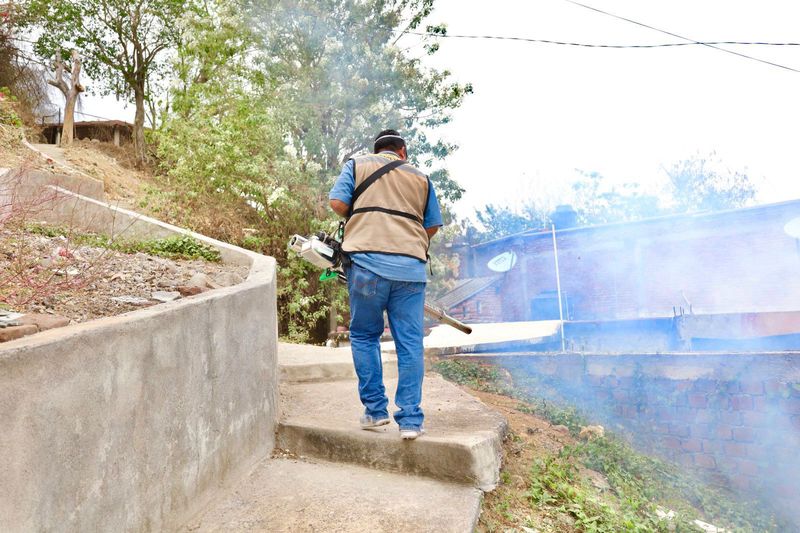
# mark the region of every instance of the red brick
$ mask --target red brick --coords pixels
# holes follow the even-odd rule
[[[718,418],[721,423],[733,426],[738,426],[742,425],[742,414],[738,412],[734,411],[720,411],[718,414]]]
[[[620,402],[626,402],[630,400],[630,395],[628,391],[622,390],[614,390],[611,394],[614,400]]]
[[[690,394],[688,397],[688,403],[690,407],[697,408],[703,408],[707,407],[708,403],[706,395],[702,394]]]
[[[740,476],[731,476],[729,479],[729,484],[735,489],[741,491],[745,491],[750,488],[751,484],[751,480],[745,476]]]
[[[676,437],[672,436],[666,436],[661,439],[662,446],[668,449],[675,450],[681,449],[681,444],[680,440]]]
[[[757,396],[753,397],[754,406],[754,410],[761,412],[765,412],[769,410],[771,403],[767,397],[762,395],[763,396]]]
[[[748,449],[745,444],[729,442],[723,444],[723,449],[726,455],[734,457],[748,457]]]
[[[657,423],[652,425],[652,429],[650,430],[654,433],[663,434],[669,434],[670,430],[670,425],[667,423]]]
[[[721,444],[719,441],[711,440],[702,440],[703,451],[707,453],[717,453],[721,451]]]
[[[689,423],[695,422],[697,410],[687,407],[674,407],[674,413],[675,419],[681,421]]]
[[[710,425],[706,424],[696,424],[691,426],[691,436],[699,438],[711,438],[714,434]]]
[[[739,383],[741,392],[752,395],[760,395],[764,394],[764,386],[763,382],[759,381],[750,382],[744,381]]]
[[[713,421],[716,417],[714,411],[707,409],[697,409],[695,416],[695,422],[700,423],[708,423]]]
[[[685,381],[680,381],[675,383],[673,387],[675,389],[673,390],[682,391],[686,391],[690,390],[693,386],[694,385],[692,381],[684,380]]]
[[[781,400],[779,404],[782,411],[786,413],[793,414],[800,414],[800,399],[793,398]]]
[[[767,426],[769,423],[769,417],[763,413],[754,411],[748,412],[742,412],[742,422],[745,426],[760,427]]]
[[[739,442],[753,442],[755,439],[755,433],[752,428],[744,427],[736,427],[732,429],[733,440]]]
[[[715,381],[707,380],[698,380],[694,382],[694,390],[700,392],[712,392],[717,390],[718,386]]]
[[[37,333],[39,331],[37,326],[32,324],[26,324],[28,325],[10,326],[0,329],[0,342],[5,342],[17,339],[29,335]]]
[[[682,441],[681,446],[683,450],[690,452],[698,452],[702,451],[702,443],[700,439],[695,438],[691,438]]]
[[[754,406],[753,399],[751,396],[741,395],[731,396],[731,408],[736,411],[743,411],[752,410]]]
[[[670,424],[670,434],[681,437],[688,437],[690,433],[690,429],[689,426],[680,424]]]
[[[70,319],[62,316],[37,313],[31,313],[23,316],[17,321],[22,325],[33,325],[37,327],[39,332],[69,325]]]
[[[732,427],[725,425],[718,425],[715,429],[715,433],[717,438],[725,440],[732,440]]]
[[[772,395],[778,395],[785,386],[781,381],[775,379],[771,379],[764,382],[764,388],[766,393]]]
[[[694,456],[694,464],[702,468],[711,469],[716,468],[716,461],[712,455],[704,454],[698,454]]]
[[[761,470],[756,462],[748,460],[740,459],[735,462],[738,472],[745,475],[754,477],[759,475],[761,472]]]

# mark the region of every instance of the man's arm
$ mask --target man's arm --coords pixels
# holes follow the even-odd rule
[[[427,234],[429,239],[433,237],[438,231],[440,227],[441,226],[432,226],[434,227],[425,228]]]
[[[349,205],[340,200],[334,199],[330,199],[330,206],[335,213],[342,217],[346,217],[348,213],[349,209]]]

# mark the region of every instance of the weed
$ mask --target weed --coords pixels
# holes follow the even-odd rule
[[[606,436],[566,446],[538,460],[531,466],[524,495],[531,508],[569,515],[579,531],[603,533],[622,532],[699,531],[693,521],[698,518],[717,524],[735,525],[735,531],[783,531],[785,527],[753,503],[740,501],[721,489],[709,485],[680,470],[676,466],[638,452],[628,443],[608,431]],[[536,395],[537,390],[544,391],[547,385],[532,377],[506,373],[496,367],[450,359],[438,362],[433,368],[446,378],[479,390],[503,394],[519,400],[518,411],[541,416],[552,423],[566,425],[574,436],[589,420],[573,406],[544,399]],[[581,469],[590,469],[603,474],[611,489],[605,492],[593,485]],[[677,515],[671,520],[659,519],[657,512],[658,507],[674,510]],[[507,517],[512,515],[507,509],[496,509]],[[507,486],[507,477],[501,473],[501,481]],[[498,505],[507,505],[507,497]]]
[[[188,235],[177,235],[161,239],[143,240],[138,241],[114,239],[106,235],[89,233],[75,233],[65,228],[57,226],[37,225],[28,226],[30,232],[51,238],[61,236],[68,238],[73,244],[104,248],[128,254],[140,252],[151,255],[176,259],[203,259],[213,263],[221,260],[220,252],[214,248]]]

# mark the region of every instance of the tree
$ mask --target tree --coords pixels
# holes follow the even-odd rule
[[[192,2],[185,0],[28,0],[28,23],[42,28],[41,34],[34,47],[40,57],[53,57],[66,42],[83,51],[87,75],[101,83],[103,93],[131,99],[135,105],[133,140],[137,160],[142,164],[146,158],[144,128],[146,101],[153,96],[147,89],[157,77],[163,74],[166,64],[166,51],[179,43],[178,21],[185,10],[192,8]]]
[[[290,140],[301,158],[317,164],[321,193],[329,185],[347,158],[363,150],[371,148],[372,136],[379,130],[391,127],[400,130],[408,140],[412,162],[428,170],[441,196],[449,200],[457,200],[463,191],[444,170],[435,168],[436,162],[444,159],[456,147],[443,141],[433,142],[425,133],[450,121],[449,111],[458,107],[473,88],[449,81],[449,72],[426,69],[419,59],[409,58],[394,44],[405,30],[417,28],[432,10],[433,0],[300,0],[293,2],[282,2],[278,0],[250,0],[246,2],[255,32],[262,39],[258,58],[271,90],[275,91],[282,104],[281,117],[287,125]]]
[[[671,195],[674,201],[676,211],[683,212],[706,210],[722,210],[743,207],[755,197],[756,187],[746,173],[728,169],[718,170],[723,166],[713,151],[707,157],[697,154],[690,158],[676,163],[669,169],[665,169],[672,187]]]
[[[584,172],[582,178],[572,185],[574,195],[571,204],[578,214],[578,221],[580,225],[593,225],[637,220],[654,217],[666,213],[658,196],[642,192],[638,184],[634,183],[624,183],[618,186],[610,185],[605,177],[596,172]]]
[[[499,238],[529,230],[538,230],[549,226],[549,216],[547,210],[530,203],[524,205],[521,211],[516,211],[506,207],[501,207],[490,204],[485,205],[482,209],[474,211],[477,222],[484,228],[476,231],[477,237],[481,242]]]
[[[74,114],[76,103],[81,92],[84,92],[84,88],[80,82],[81,61],[77,51],[72,49],[71,56],[71,74],[68,80],[65,80],[63,59],[60,54],[56,58],[56,70],[54,79],[48,80],[49,84],[59,89],[65,98],[65,103],[61,143],[62,147],[72,144],[74,133]]]

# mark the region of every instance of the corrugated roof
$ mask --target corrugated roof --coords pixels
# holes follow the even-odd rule
[[[676,213],[629,221],[624,221],[586,226],[579,226],[568,228],[556,229],[557,235],[576,232],[590,232],[608,228],[643,225],[673,220],[693,220],[705,218],[715,218],[744,213],[751,213],[761,211],[766,211],[794,206],[800,207],[800,198],[786,201],[715,211],[704,211],[689,213]],[[472,245],[471,248],[480,248],[515,239],[528,238],[551,238],[551,228],[542,228],[540,229],[531,229]]]
[[[441,297],[437,299],[436,304],[444,309],[448,309],[459,304],[497,282],[503,276],[489,276],[491,277],[471,278],[462,279],[455,288]]]

